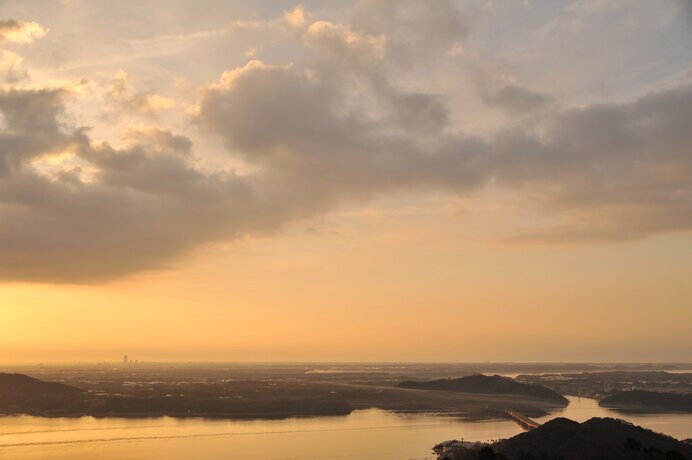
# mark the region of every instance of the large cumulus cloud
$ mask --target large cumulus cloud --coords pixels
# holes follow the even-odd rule
[[[95,282],[141,270],[162,267],[174,257],[206,241],[237,236],[243,232],[273,229],[281,218],[279,214],[255,214],[259,199],[249,180],[236,176],[231,172],[203,173],[189,165],[189,140],[164,131],[136,133],[133,144],[117,149],[103,143],[95,143],[81,130],[56,130],[60,101],[54,94],[41,92],[15,92],[0,95],[0,109],[5,116],[6,132],[0,140],[5,167],[0,182],[0,252],[2,256],[0,275],[1,279]],[[35,166],[37,162],[54,160],[53,169],[39,171]],[[73,156],[78,164],[67,167],[59,161],[66,155]],[[26,107],[32,107],[40,113],[27,118]],[[83,177],[82,170],[88,166],[93,172],[91,177]]]
[[[554,226],[521,238],[620,238],[639,237],[662,231],[689,229],[692,224],[692,156],[689,149],[692,144],[692,83],[647,94],[633,101],[576,108],[554,108],[529,124],[511,125],[490,137],[477,137],[453,132],[443,121],[430,127],[428,111],[444,114],[444,108],[424,96],[401,97],[398,104],[391,105],[387,91],[370,91],[368,105],[351,106],[354,94],[339,90],[349,86],[349,82],[322,80],[323,75],[309,77],[296,68],[253,63],[229,73],[206,92],[200,106],[199,122],[223,137],[230,150],[241,152],[248,160],[262,166],[265,174],[301,190],[305,200],[345,199],[400,189],[432,188],[460,193],[489,184],[524,192],[531,200],[550,207],[556,216],[565,219]],[[426,114],[420,124],[401,120],[401,113]]]

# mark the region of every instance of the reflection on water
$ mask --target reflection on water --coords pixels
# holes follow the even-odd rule
[[[378,459],[411,459],[432,458],[430,448],[438,442],[448,439],[487,440],[509,437],[522,431],[514,422],[501,420],[481,422],[463,421],[447,416],[427,414],[404,415],[372,409],[340,417],[321,417],[267,421],[263,420],[247,421],[160,418],[138,419],[104,418],[46,418],[25,416],[0,418],[0,458],[25,460],[32,459],[101,459],[108,460],[125,458],[140,459],[269,459],[285,460],[339,458]],[[585,398],[571,398],[568,409],[536,421],[543,422],[556,416],[563,416],[582,421],[594,416],[607,416],[623,418],[640,425],[681,438],[692,437],[692,415],[622,415],[599,407],[595,401]]]

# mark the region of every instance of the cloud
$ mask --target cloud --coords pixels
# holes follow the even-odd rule
[[[5,41],[14,43],[25,44],[31,43],[33,40],[41,38],[47,34],[48,30],[44,28],[39,24],[35,22],[27,22],[10,19],[11,20],[0,20],[0,43]]]
[[[342,59],[346,54],[350,60],[358,57],[362,59],[382,59],[386,42],[385,37],[381,35],[375,35],[357,32],[347,26],[342,24],[338,24],[328,21],[321,20],[311,23],[305,33],[304,37],[307,43],[319,47],[323,47],[330,53],[338,53],[342,55]]]
[[[290,220],[327,211],[342,196],[379,191],[382,174],[395,174],[402,183],[416,166],[397,167],[389,147],[380,149],[381,159],[370,149],[378,139],[349,139],[348,123],[336,112],[340,100],[336,99],[323,108],[319,105],[332,98],[306,75],[289,66],[270,66],[256,62],[225,74],[221,80],[208,88],[209,95],[216,91],[222,103],[230,103],[232,108],[246,100],[251,104],[236,116],[222,108],[204,104],[199,123],[213,120],[210,109],[236,127],[228,144],[242,149],[253,163],[276,165],[277,146],[286,145],[301,156],[287,159],[291,170],[268,168],[249,176],[239,176],[230,171],[204,172],[194,167],[190,140],[162,129],[145,129],[126,133],[126,146],[119,148],[91,140],[86,130],[68,126],[61,121],[67,92],[59,90],[16,90],[0,94],[0,109],[5,124],[0,147],[7,164],[0,182],[0,252],[4,255],[0,270],[1,279],[60,282],[99,282],[143,270],[160,268],[204,243],[273,231]],[[335,146],[343,155],[355,150],[359,156],[351,160],[344,156],[342,166],[315,149],[337,138],[340,142]],[[301,168],[313,169],[322,188],[312,186],[305,181]],[[352,118],[351,122],[365,135],[381,121],[364,123]],[[275,104],[262,96],[284,94]],[[267,137],[264,130],[273,125],[278,130]],[[297,108],[307,111],[305,116],[295,117]],[[366,156],[372,156],[372,162],[360,164]],[[425,163],[411,156],[422,167]]]
[[[309,14],[302,5],[298,5],[292,9],[285,11],[281,17],[270,20],[234,20],[231,24],[231,28],[236,31],[252,31],[275,30],[297,30],[301,29],[305,26]]]
[[[302,5],[298,5],[293,9],[285,12],[282,18],[284,22],[295,28],[299,28],[303,27],[306,21],[306,13],[304,8]]]
[[[163,110],[171,109],[176,106],[176,101],[150,91],[134,92],[131,90],[129,82],[130,76],[126,71],[119,71],[111,81],[109,86],[107,95],[109,99],[128,111],[147,115],[151,115]]]
[[[495,168],[494,178],[508,187],[530,188],[539,195],[539,200],[548,205],[557,216],[566,215],[566,223],[520,236],[532,240],[606,239],[613,240],[643,237],[660,232],[692,229],[692,157],[689,153],[692,137],[689,122],[692,116],[692,83],[685,83],[678,86],[649,93],[633,101],[625,103],[596,104],[584,107],[565,109],[547,116],[542,134],[529,135],[519,130],[504,135],[496,143],[496,154],[501,161]]]
[[[453,58],[448,51],[470,33],[466,17],[449,2],[438,2],[426,9],[417,2],[383,2],[360,3],[350,23],[312,19],[306,11],[296,9],[268,23],[291,29],[291,37],[306,55],[292,64],[271,64],[256,60],[223,73],[219,79],[201,87],[192,122],[206,136],[219,137],[230,156],[241,156],[251,167],[244,176],[229,170],[206,170],[197,165],[206,152],[197,151],[190,138],[161,127],[138,128],[124,133],[120,147],[93,139],[88,128],[70,125],[65,108],[72,96],[67,88],[19,88],[0,90],[0,279],[61,282],[101,282],[140,271],[165,267],[204,244],[276,231],[287,222],[332,211],[342,203],[361,202],[390,192],[440,191],[457,196],[479,193],[491,185],[517,195],[527,206],[544,210],[548,224],[508,238],[513,242],[615,241],[692,228],[692,129],[692,83],[687,80],[617,102],[570,106],[517,80],[483,80],[479,86],[479,99],[508,113],[501,126],[490,134],[472,134],[453,116],[474,117],[465,107],[451,107],[450,89],[400,79],[414,63],[423,63],[431,78],[450,69],[439,63]],[[165,107],[154,91],[132,91],[127,73],[119,73],[110,84],[109,99],[131,112],[149,115]]]
[[[474,162],[473,139],[457,139],[441,132],[445,122],[444,109],[435,98],[415,93],[397,93],[391,88],[378,86],[361,88],[362,93],[353,93],[349,83],[334,74],[311,75],[292,66],[274,66],[252,61],[247,65],[227,73],[216,83],[203,92],[197,122],[203,127],[221,136],[230,150],[239,152],[250,162],[259,166],[276,183],[286,183],[295,192],[302,189],[306,197],[312,196],[317,201],[370,195],[391,188],[429,184],[463,188],[478,179],[475,175],[467,176],[463,170],[465,162]]]
[[[392,62],[409,66],[436,59],[454,49],[469,33],[475,12],[471,8],[461,9],[450,0],[442,0],[434,2],[421,2],[414,0],[363,0],[358,3],[353,12],[352,26],[355,30],[374,35],[383,35],[387,37],[388,57]]]
[[[401,91],[393,106],[386,85],[354,95],[349,89],[358,75],[309,74],[291,66],[272,66],[254,62],[226,74],[221,81],[207,89],[201,100],[198,123],[223,137],[230,151],[243,153],[247,160],[262,167],[265,174],[277,183],[285,183],[304,205],[352,200],[400,189],[435,189],[461,193],[490,184],[521,192],[534,203],[551,209],[554,218],[565,221],[551,229],[538,229],[531,237],[547,240],[586,238],[619,239],[645,236],[658,232],[689,229],[692,225],[692,164],[688,151],[692,138],[688,120],[692,119],[692,84],[686,84],[645,95],[633,101],[572,108],[553,107],[535,120],[511,125],[488,138],[453,133],[444,116],[430,126],[430,109],[445,111],[435,106],[434,100]],[[508,99],[512,109],[528,110],[551,99],[518,87],[510,92],[501,90],[492,97]]]
[[[132,146],[145,146],[149,154],[173,155],[187,157],[192,156],[192,142],[185,136],[174,134],[167,130],[156,127],[141,127],[127,130],[122,137]]]
[[[19,82],[28,78],[28,73],[22,66],[23,61],[22,57],[10,51],[0,49],[0,81],[7,84],[14,84]]]
[[[507,84],[495,89],[490,89],[486,82],[480,83],[480,95],[483,102],[490,106],[504,110],[511,114],[516,115],[532,112],[538,109],[544,108],[554,101],[554,97],[541,93],[513,84]]]
[[[61,100],[65,95],[65,91],[60,89],[44,89],[40,90],[6,90],[0,91],[0,110],[3,129],[0,132],[0,178],[19,170],[23,164],[37,156],[61,149],[69,141],[68,137],[61,132],[59,118],[63,111]]]
[[[0,107],[9,133],[0,137],[4,173],[0,178],[0,252],[2,256],[0,275],[1,279],[61,282],[98,282],[142,270],[163,267],[174,258],[207,241],[231,238],[248,231],[265,231],[276,227],[279,216],[256,214],[258,199],[250,181],[228,172],[203,173],[193,167],[188,159],[190,144],[188,140],[165,131],[155,130],[132,133],[128,147],[117,149],[105,143],[93,143],[84,131],[61,126],[57,116],[63,111],[59,92],[16,91],[0,94]],[[59,166],[69,160],[73,166],[54,174],[37,165],[36,158]],[[80,176],[80,167],[91,168],[92,180],[84,181]],[[37,140],[34,133],[44,133]]]

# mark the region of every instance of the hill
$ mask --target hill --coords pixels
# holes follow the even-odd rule
[[[569,419],[557,418],[534,430],[521,434],[495,445],[495,450],[511,458],[519,458],[522,452],[533,455],[535,459],[546,453],[552,458],[562,457],[566,460],[580,460],[603,459],[619,460],[691,458],[692,448],[673,438],[631,424],[621,420],[609,418],[593,418],[580,424]]]
[[[613,418],[593,418],[582,423],[563,418],[557,418],[535,429],[489,445],[463,443],[446,450],[439,455],[439,460],[474,460],[478,459],[539,460],[677,460],[692,459],[692,446],[667,436]]]
[[[72,412],[79,409],[85,400],[85,395],[82,389],[59,383],[43,381],[21,374],[0,373],[0,413],[21,413],[40,414]]]
[[[639,390],[632,390],[618,393],[603,399],[598,403],[604,407],[613,408],[621,410],[640,411],[654,411],[659,412],[663,411],[678,412],[692,412],[692,394],[670,393]]]
[[[551,389],[538,385],[520,383],[513,379],[497,375],[489,376],[479,374],[455,379],[442,379],[430,381],[405,381],[400,383],[397,387],[412,389],[488,394],[499,394],[525,396],[544,399],[565,404],[569,403],[567,399]]]

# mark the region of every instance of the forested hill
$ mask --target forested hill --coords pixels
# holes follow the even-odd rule
[[[614,395],[604,398],[599,404],[604,407],[614,408],[624,410],[637,410],[646,411],[650,410],[659,412],[663,411],[678,412],[692,412],[692,394],[671,393],[657,392],[638,390],[632,390],[618,393]]]
[[[520,383],[513,379],[496,375],[491,376],[481,375],[473,375],[456,379],[442,379],[430,381],[407,381],[401,382],[398,386],[402,388],[458,392],[489,394],[500,394],[526,396],[545,399],[562,403],[566,405],[568,401],[565,397],[548,388],[538,385]]]

